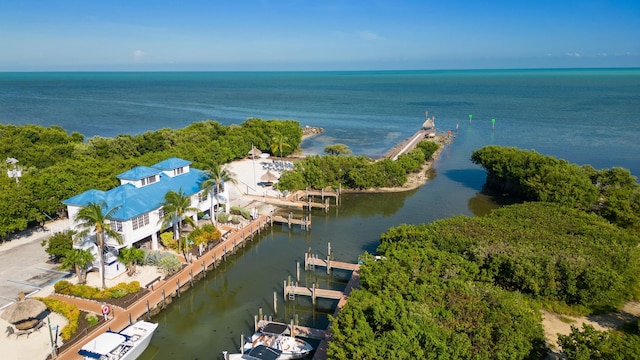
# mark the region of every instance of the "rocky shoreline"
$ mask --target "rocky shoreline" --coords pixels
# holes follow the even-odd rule
[[[314,127],[307,125],[303,127],[302,128],[302,140],[304,140],[310,137],[320,134],[324,131],[324,129],[320,127]]]

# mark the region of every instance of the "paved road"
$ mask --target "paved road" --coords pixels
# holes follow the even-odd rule
[[[42,240],[48,238],[56,232],[60,232],[67,228],[67,221],[63,220],[46,224],[44,229],[37,231],[25,231],[4,244],[0,245],[0,309],[10,305],[17,297],[20,292],[28,294],[38,290],[69,274],[69,273],[56,271],[56,265],[48,262],[49,257],[40,244]]]

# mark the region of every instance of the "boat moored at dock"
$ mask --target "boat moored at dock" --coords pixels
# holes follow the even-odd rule
[[[238,354],[229,354],[223,351],[223,359],[226,360],[277,360],[282,359],[281,357],[282,351],[275,349],[262,345],[258,345],[246,353]]]
[[[144,321],[139,321],[118,332],[108,331],[100,335],[83,346],[78,353],[86,360],[92,359],[109,360],[135,360],[142,354],[149,344],[158,324]]]
[[[275,349],[282,352],[278,359],[298,359],[303,358],[310,354],[313,350],[312,346],[304,340],[284,334],[289,332],[288,325],[280,323],[268,322],[258,332],[254,333],[247,343],[245,343],[243,349],[245,352],[262,345]]]

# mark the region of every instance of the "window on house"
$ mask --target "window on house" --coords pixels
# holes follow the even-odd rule
[[[119,233],[122,233],[123,231],[123,223],[120,221],[114,220],[110,220],[111,228],[113,230]]]
[[[198,194],[199,200],[201,202],[203,202],[207,200],[208,198],[208,192],[202,192]]]
[[[156,176],[154,175],[155,176],[151,176],[147,178],[147,184],[151,184],[155,182],[156,182]]]
[[[144,179],[141,179],[141,184],[143,187],[146,183],[146,179],[142,178]]]
[[[183,167],[179,167],[179,168],[174,169],[174,175],[179,175],[183,173],[184,172],[184,168]]]
[[[132,226],[133,230],[136,230],[145,226],[149,224],[149,215],[147,212],[146,214],[136,217],[131,220],[132,222]]]

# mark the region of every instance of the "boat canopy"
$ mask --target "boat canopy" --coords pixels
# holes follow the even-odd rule
[[[105,332],[91,341],[84,345],[78,352],[81,355],[89,358],[93,358],[98,359],[102,356],[108,354],[116,348],[127,340],[127,337],[118,333],[112,332]]]
[[[252,348],[247,355],[252,358],[260,360],[277,360],[282,353],[282,351],[262,345],[257,345],[256,347]]]
[[[287,324],[270,322],[265,325],[261,330],[261,332],[265,334],[280,335],[284,334],[288,329],[288,325]]]

